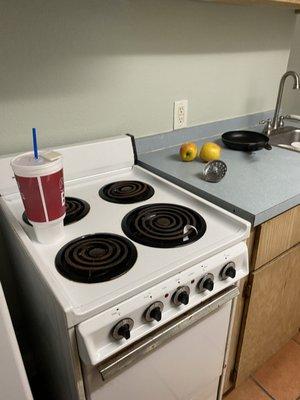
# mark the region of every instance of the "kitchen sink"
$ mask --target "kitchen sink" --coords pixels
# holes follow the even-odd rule
[[[283,147],[289,150],[296,151],[298,151],[290,145],[294,142],[300,142],[300,128],[298,128],[291,126],[285,126],[287,127],[279,128],[275,134],[271,134],[269,139],[269,143],[272,145],[276,146]]]

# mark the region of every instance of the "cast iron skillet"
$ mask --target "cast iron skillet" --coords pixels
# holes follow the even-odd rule
[[[269,137],[261,133],[250,131],[230,131],[223,134],[222,137],[223,143],[228,147],[235,150],[246,151],[256,151],[264,148],[268,150],[272,150],[272,146],[269,143]]]

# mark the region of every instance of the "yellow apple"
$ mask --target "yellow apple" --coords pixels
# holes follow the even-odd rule
[[[182,161],[190,161],[194,160],[197,156],[198,149],[196,144],[192,142],[188,142],[183,144],[182,145],[180,148],[180,156]]]
[[[199,155],[201,159],[205,162],[211,161],[212,160],[216,160],[220,159],[221,153],[221,148],[218,144],[211,142],[207,142],[203,144]]]

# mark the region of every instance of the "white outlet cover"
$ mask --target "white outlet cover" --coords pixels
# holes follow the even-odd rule
[[[173,122],[173,128],[174,130],[183,128],[187,126],[187,120],[188,104],[188,100],[181,100],[179,101],[175,101],[174,103]]]

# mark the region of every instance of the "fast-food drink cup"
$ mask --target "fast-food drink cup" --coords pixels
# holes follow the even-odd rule
[[[31,151],[13,158],[11,162],[11,166],[14,172],[24,206],[26,215],[34,229],[37,240],[42,243],[52,243],[61,239],[64,235],[63,222],[65,215],[65,200],[64,185],[62,156],[58,153],[53,151],[43,153],[36,159]]]

